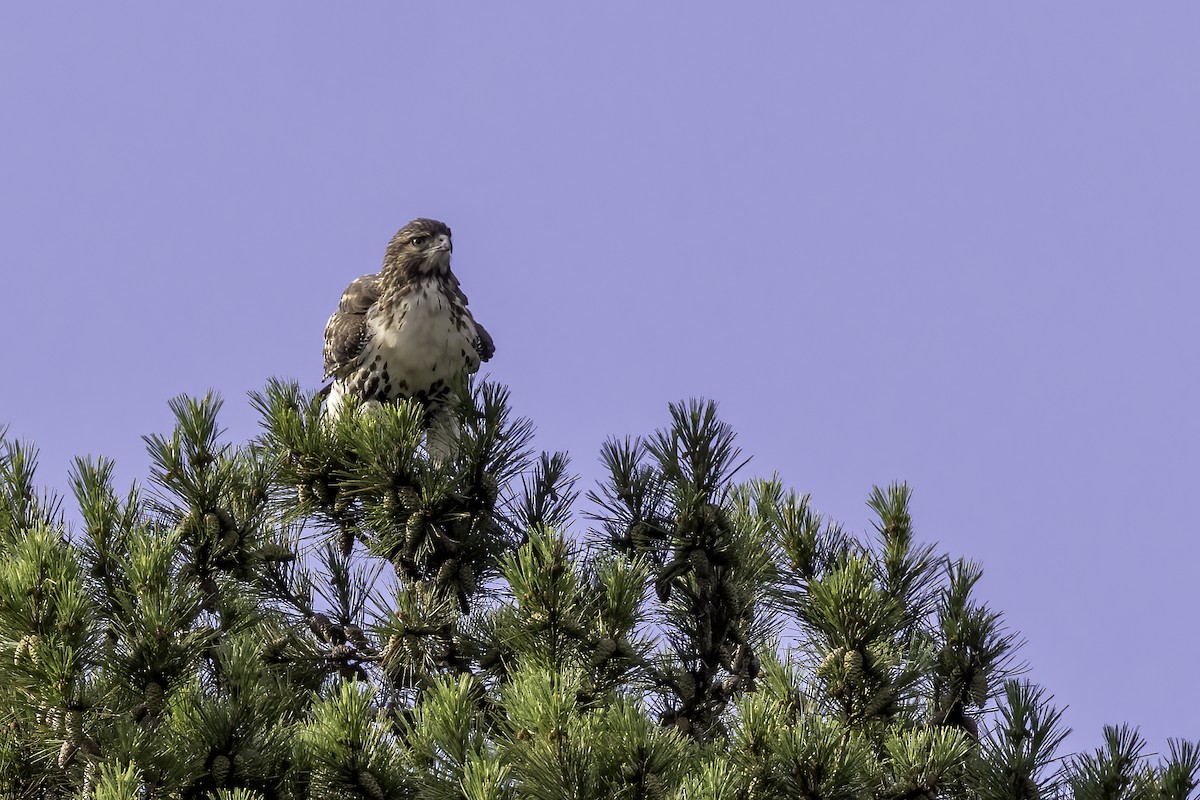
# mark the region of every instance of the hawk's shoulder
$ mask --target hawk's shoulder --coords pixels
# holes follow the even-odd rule
[[[369,337],[368,312],[378,302],[381,291],[381,281],[379,273],[362,276],[351,283],[343,293],[337,309],[329,318],[325,331],[324,365],[326,379],[334,376],[351,366],[364,348]]]

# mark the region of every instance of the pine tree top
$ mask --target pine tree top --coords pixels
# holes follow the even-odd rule
[[[746,479],[733,432],[706,401],[672,404],[665,427],[643,438],[609,440],[600,451],[609,477],[587,495],[591,513],[577,519],[578,494],[565,454],[533,453],[531,422],[513,416],[505,390],[489,383],[460,387],[453,406],[458,425],[450,445],[430,453],[422,408],[406,403],[322,419],[317,400],[293,385],[274,381],[252,399],[262,418],[262,434],[241,446],[221,441],[217,398],[178,398],[174,431],[145,437],[153,466],[146,484],[118,495],[109,460],[78,460],[70,480],[81,523],[67,526],[59,499],[35,492],[35,452],[15,442],[0,441],[0,797],[23,798],[681,798],[1077,798],[1084,800],[1194,799],[1200,752],[1195,742],[1171,741],[1169,753],[1154,757],[1132,727],[1108,728],[1099,751],[1071,756],[1060,751],[1067,732],[1047,690],[1020,678],[1019,637],[976,593],[982,569],[918,541],[912,523],[909,486],[898,484],[872,490],[873,536],[853,537],[776,479]],[[587,534],[567,533],[584,520]]]

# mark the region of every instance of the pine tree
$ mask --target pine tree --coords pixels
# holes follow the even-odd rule
[[[975,593],[982,569],[917,542],[904,483],[873,490],[866,501],[876,520],[871,537],[853,537],[776,479],[747,479],[733,432],[710,402],[671,404],[665,427],[643,438],[611,439],[601,449],[607,476],[581,504],[566,454],[533,452],[531,422],[513,416],[505,390],[490,383],[459,387],[452,440],[429,452],[423,411],[415,402],[324,420],[316,397],[278,380],[252,396],[263,431],[244,445],[223,441],[216,397],[178,398],[172,432],[145,437],[152,468],[145,483],[119,494],[111,461],[79,459],[71,470],[72,508],[36,489],[36,451],[0,436],[0,798],[260,800],[606,798],[881,800],[1052,800],[1196,800],[1200,746],[1178,740],[1155,762],[1134,728],[1106,728],[1101,749],[1075,756],[1059,752],[1067,732],[1047,690],[1020,679],[1019,638]]]

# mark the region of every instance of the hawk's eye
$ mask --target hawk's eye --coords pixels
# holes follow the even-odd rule
[[[424,236],[415,236],[410,239],[410,243],[415,247],[420,247],[424,245],[428,237]]]

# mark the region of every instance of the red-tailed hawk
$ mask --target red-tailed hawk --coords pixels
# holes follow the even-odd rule
[[[495,353],[492,338],[473,318],[467,307],[467,299],[450,268],[452,245],[450,228],[440,221],[419,218],[402,227],[389,242],[380,272],[358,278],[347,287],[325,330],[325,377],[333,382],[327,387],[326,414],[336,414],[348,394],[366,403],[416,398],[434,413],[447,396],[455,378],[474,372]]]

